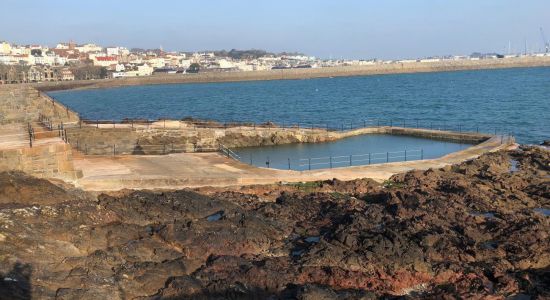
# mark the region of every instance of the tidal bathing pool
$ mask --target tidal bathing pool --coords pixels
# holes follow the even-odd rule
[[[259,167],[298,171],[356,166],[394,162],[439,158],[447,154],[469,148],[471,144],[429,139],[416,137],[379,134],[368,134],[325,143],[309,143],[240,148],[231,149],[237,154],[239,161]]]

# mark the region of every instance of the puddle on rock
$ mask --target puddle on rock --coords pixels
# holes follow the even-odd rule
[[[298,257],[302,255],[305,251],[304,249],[295,249],[297,250],[293,250],[291,253],[291,256],[296,257]]]
[[[320,239],[320,237],[318,236],[310,236],[312,237],[308,237],[304,239],[304,241],[311,244],[314,243],[319,243]]]
[[[222,211],[218,212],[214,214],[207,217],[207,221],[211,222],[220,220],[223,217],[224,213],[225,212]]]
[[[519,166],[518,168],[519,163],[518,161],[514,159],[510,159],[510,167],[509,172],[511,173],[515,173],[519,171]]]
[[[498,243],[494,241],[488,241],[481,244],[481,248],[487,250],[493,250],[497,249],[498,245]]]
[[[538,208],[534,209],[535,212],[543,214],[545,216],[550,216],[550,209],[542,208]]]
[[[495,218],[495,214],[492,212],[471,212],[470,214],[473,216],[481,216],[485,218],[490,219]]]

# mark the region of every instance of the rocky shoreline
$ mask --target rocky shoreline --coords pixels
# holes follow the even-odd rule
[[[261,299],[367,299],[403,297],[412,298],[465,298],[550,297],[550,149],[533,146],[522,146],[516,150],[486,154],[475,160],[437,170],[415,171],[397,175],[382,184],[366,179],[344,182],[336,180],[320,182],[170,191],[123,191],[97,195],[84,192],[62,183],[38,179],[16,172],[0,173],[0,299]]]

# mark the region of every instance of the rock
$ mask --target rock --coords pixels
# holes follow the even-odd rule
[[[0,271],[0,299],[50,298],[69,299],[167,299],[188,298],[201,299],[224,298],[371,299],[383,297],[440,298],[500,298],[509,296],[543,298],[549,296],[550,226],[548,216],[534,209],[550,209],[549,151],[541,147],[522,146],[517,150],[487,154],[477,159],[454,166],[426,171],[413,171],[394,176],[383,186],[367,179],[345,182],[337,180],[313,183],[170,191],[124,191],[96,196],[72,188],[18,173],[0,173]],[[518,161],[518,171],[510,172],[510,159]]]

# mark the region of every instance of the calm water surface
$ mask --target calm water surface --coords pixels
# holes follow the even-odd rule
[[[271,146],[239,148],[233,149],[239,156],[242,162],[261,167],[298,170],[321,169],[343,167],[391,162],[436,158],[440,157],[446,154],[465,149],[471,145],[413,137],[372,134],[352,137],[332,142],[313,144],[294,144]]]
[[[147,118],[151,119],[191,117],[224,121],[232,120],[262,122],[270,120],[279,123],[329,123],[331,127],[339,127],[343,123],[361,124],[365,119],[382,119],[384,123],[393,118],[395,124],[403,124],[397,119],[408,119],[408,125],[416,125],[414,120],[419,118],[420,126],[452,126],[456,130],[459,123],[462,130],[478,130],[494,133],[495,129],[501,132],[513,132],[521,143],[539,143],[545,139],[550,139],[550,68],[521,68],[515,69],[389,75],[301,80],[222,83],[162,85],[127,87],[97,90],[65,91],[49,93],[54,97],[80,113],[83,118],[100,119]]]

